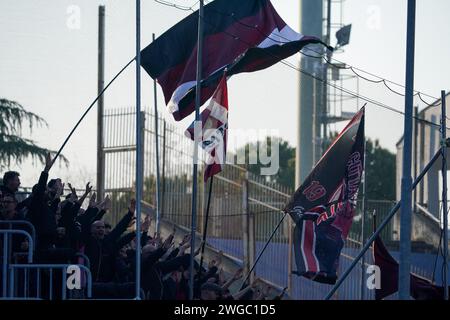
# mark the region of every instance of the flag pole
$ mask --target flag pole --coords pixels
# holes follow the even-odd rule
[[[348,268],[337,281],[336,283],[327,295],[326,294],[325,300],[329,300],[333,295],[348,276],[359,261],[365,253],[370,247],[373,242],[376,238],[390,221],[395,214],[400,208],[402,201],[401,199],[391,210],[387,216],[380,225],[377,229],[368,240],[360,252],[354,259]],[[422,171],[412,185],[411,191],[415,189],[418,184],[434,164],[441,155],[441,150],[438,150],[430,161]]]
[[[272,232],[269,238],[266,242],[264,246],[258,256],[253,265],[247,274],[241,286],[241,290],[244,288],[247,281],[255,268],[261,257],[264,252],[282,223],[287,214],[286,212],[283,212],[283,216],[282,217],[275,228]]]
[[[208,195],[206,211],[203,233],[202,244],[200,261],[199,276],[198,278],[200,282],[203,263],[205,246],[206,244],[207,230],[209,217],[210,205],[211,198],[213,185],[213,181],[214,175],[210,177],[210,182]]]
[[[363,196],[361,216],[362,216],[361,221],[361,247],[365,241],[365,228],[366,208],[367,208],[366,201],[367,180],[366,163],[367,163],[366,152],[367,143],[364,137],[364,163],[363,186]],[[363,255],[361,261],[361,267],[360,300],[364,300],[365,298],[365,255]]]
[[[441,92],[441,104],[442,110],[441,119],[441,136],[442,170],[442,184],[443,188],[442,192],[443,212],[443,241],[444,239],[443,254],[444,255],[443,264],[444,268],[443,273],[443,277],[444,299],[449,301],[448,282],[448,228],[447,195],[447,166],[446,159],[447,161],[446,128],[446,94],[443,89]]]
[[[194,300],[194,261],[195,241],[197,209],[197,185],[198,179],[197,175],[198,169],[198,138],[194,136],[193,172],[192,198],[191,225],[191,244],[190,267],[189,269],[190,273],[189,300]],[[195,122],[199,121],[199,112],[201,101],[201,91],[202,69],[203,34],[203,18],[204,0],[199,0],[198,27],[197,56],[196,85],[195,112]]]
[[[400,245],[399,268],[399,277],[398,284],[400,300],[410,300],[410,294],[411,239],[412,217],[412,204],[411,189],[412,179],[411,175],[412,141],[412,124],[414,77],[415,22],[416,0],[408,0],[407,17],[407,40],[406,63],[405,96],[405,109],[404,126],[403,149],[403,159],[401,189],[401,204],[400,227]]]
[[[158,234],[160,231],[160,192],[160,172],[159,149],[159,135],[158,124],[159,120],[158,117],[157,94],[157,83],[156,79],[153,80],[154,92],[154,111],[155,141],[155,145],[156,167],[156,219],[155,229]],[[155,35],[153,32],[152,36],[152,40],[155,41]]]
[[[141,256],[141,235],[140,231],[141,219],[141,211],[142,189],[143,185],[142,181],[143,177],[143,164],[142,141],[142,132],[141,128],[142,124],[141,103],[141,92],[140,84],[141,86],[140,68],[140,0],[136,0],[136,165],[137,163],[136,172],[136,206],[135,210],[136,220],[136,271],[135,278],[136,286],[135,299],[140,301],[140,296],[141,280],[140,276]]]

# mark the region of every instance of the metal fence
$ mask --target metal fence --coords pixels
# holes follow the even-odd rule
[[[260,251],[282,216],[280,211],[293,191],[285,187],[267,182],[265,178],[247,171],[244,166],[230,165],[225,166],[223,171],[214,177],[213,190],[211,200],[207,238],[209,244],[240,261],[244,267],[249,267]],[[158,136],[160,148],[161,192],[160,197],[161,217],[188,228],[191,226],[192,158],[193,145],[180,128],[159,117]],[[106,163],[105,192],[111,195],[113,202],[113,211],[109,218],[115,224],[126,210],[128,203],[134,192],[135,162],[135,118],[133,109],[112,109],[105,112],[105,155]],[[296,299],[322,299],[332,287],[295,276],[291,276],[294,266],[292,247],[292,223],[290,218],[286,217],[255,269],[256,276],[265,279],[280,288],[289,287],[289,294]],[[154,114],[145,109],[144,150],[144,200],[151,205],[155,205],[156,172]],[[357,214],[340,260],[339,273],[343,272],[348,266],[361,247],[361,214],[362,202],[359,200]],[[358,267],[353,270],[348,279],[335,295],[334,299],[359,299],[363,290],[361,285],[363,268]],[[373,222],[372,212],[376,211],[378,224],[386,216],[393,205],[390,201],[366,200],[365,236],[372,234]],[[203,166],[199,164],[198,221],[198,232],[203,233],[203,225],[208,187],[203,182]],[[382,239],[388,244],[392,238],[392,224],[389,224],[382,233]],[[364,288],[365,299],[372,299],[374,293]],[[366,263],[371,264],[371,253],[367,252]]]

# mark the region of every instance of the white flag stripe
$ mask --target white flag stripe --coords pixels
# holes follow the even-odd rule
[[[218,120],[222,123],[226,123],[228,118],[228,111],[225,107],[221,105],[214,99],[212,99],[209,107],[211,111],[210,116]]]

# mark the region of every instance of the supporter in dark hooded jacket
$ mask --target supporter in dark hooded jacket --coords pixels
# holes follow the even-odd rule
[[[105,223],[99,219],[90,225],[90,234],[88,234],[84,231],[83,237],[84,253],[90,258],[92,278],[94,282],[110,282],[114,280],[115,272],[117,248],[117,242],[121,236],[126,230],[133,217],[135,210],[135,200],[131,200],[128,212],[108,235],[105,235]],[[82,226],[82,230],[86,230],[86,226]],[[89,214],[89,208],[84,214]],[[86,219],[82,222],[86,225]]]

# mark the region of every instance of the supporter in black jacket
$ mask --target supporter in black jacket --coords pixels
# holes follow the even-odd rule
[[[104,221],[98,220],[91,224],[90,229],[91,230],[90,234],[83,233],[84,252],[88,257],[91,264],[91,268],[92,278],[94,282],[109,282],[114,281],[117,249],[117,242],[123,233],[124,233],[132,219],[135,211],[135,200],[132,200],[130,204],[129,211],[109,234],[105,236],[105,232]],[[88,219],[82,221],[82,225],[88,223],[91,221]],[[82,230],[86,230],[87,226],[82,226]],[[88,209],[85,214],[91,215],[90,214]]]
[[[52,160],[49,154],[46,160],[46,165],[43,172],[41,173],[38,184],[33,187],[33,191],[30,197],[30,201],[27,215],[27,219],[33,224],[36,230],[37,239],[36,248],[37,251],[42,251],[47,250],[53,247],[56,237],[56,222],[55,213],[59,199],[50,199],[46,192],[47,187],[48,173],[52,164]]]

